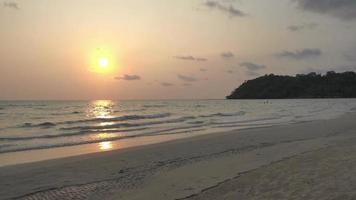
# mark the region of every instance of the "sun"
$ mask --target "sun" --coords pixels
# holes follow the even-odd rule
[[[109,62],[108,58],[100,58],[98,62],[99,66],[99,67],[103,68],[107,68],[109,66]]]
[[[90,61],[90,65],[89,70],[92,72],[99,74],[110,74],[114,73],[117,67],[116,56],[114,56],[115,54],[113,51],[107,48],[97,48],[92,51],[92,52],[89,59]]]

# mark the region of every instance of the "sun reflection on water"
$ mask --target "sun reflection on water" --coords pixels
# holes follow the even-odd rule
[[[91,118],[104,119],[109,119],[114,117],[114,108],[115,104],[113,101],[109,100],[98,100],[92,102],[88,105],[87,116]],[[113,143],[110,141],[99,142],[98,145],[99,149],[103,151],[107,151],[113,148]],[[105,133],[100,133],[95,136],[96,138],[105,140],[110,138],[113,137],[113,134],[109,134],[104,132]],[[99,125],[101,126],[105,126],[114,124],[114,122],[108,122],[100,122]]]
[[[112,142],[108,141],[104,142],[100,142],[99,145],[99,149],[105,151],[109,150],[113,148],[113,146]]]
[[[103,126],[109,126],[115,124],[114,122],[102,122],[98,125]]]
[[[91,102],[89,106],[88,105],[87,115],[88,117],[101,118],[112,118],[113,116],[115,103],[113,101],[109,100],[98,100]]]

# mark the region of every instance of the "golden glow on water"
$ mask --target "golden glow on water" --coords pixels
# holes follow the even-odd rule
[[[115,124],[114,122],[102,122],[101,121],[100,126],[109,126]]]
[[[115,134],[111,133],[100,133],[95,136],[97,140],[98,139],[106,139],[111,138],[115,136]]]
[[[97,101],[93,101],[88,107],[87,115],[88,117],[99,118],[113,118],[114,108],[115,103],[113,101],[109,100],[95,100]]]
[[[108,141],[104,142],[100,142],[99,145],[99,149],[105,151],[109,150],[113,148],[113,146],[112,142]]]
[[[88,105],[87,116],[87,117],[94,118],[109,119],[114,117],[113,112],[114,114],[114,107],[115,103],[113,101],[109,100],[97,100],[92,102]],[[98,146],[101,151],[105,151],[109,150],[113,148],[113,143],[110,141],[104,141],[106,142],[102,142],[98,143]],[[109,139],[115,136],[115,134],[105,133],[99,133],[95,135],[93,139],[97,139],[104,140]],[[102,126],[111,125],[115,123],[113,122],[100,122],[99,125]]]

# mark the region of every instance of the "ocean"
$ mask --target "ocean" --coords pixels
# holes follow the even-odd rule
[[[120,140],[133,140],[140,137],[153,137],[168,135],[179,135],[190,136],[241,129],[270,126],[334,118],[347,113],[356,111],[356,99],[303,99],[299,100],[186,100],[122,101],[103,100],[91,101],[0,101],[0,154],[5,153],[39,149],[45,149],[94,143],[102,143],[102,149],[109,148],[105,142]]]

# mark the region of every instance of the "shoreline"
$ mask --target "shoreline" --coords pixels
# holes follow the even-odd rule
[[[171,142],[171,141],[188,139],[195,137],[201,137],[205,135],[218,134],[241,131],[245,130],[266,128],[274,126],[283,126],[293,124],[312,122],[310,121],[301,121],[303,122],[298,122],[270,125],[243,128],[225,131],[219,131],[204,133],[183,133],[162,135],[144,136],[121,139],[117,140],[98,142],[83,144],[66,146],[62,146],[50,148],[42,148],[36,149],[22,150],[10,152],[0,153],[0,168],[2,167],[32,163],[66,158],[80,156],[88,154],[94,154],[107,152],[112,151],[121,151],[125,149],[136,148],[142,146],[153,145],[161,143]],[[323,120],[325,119],[313,120],[316,121]]]
[[[61,159],[79,156],[90,154],[98,154],[113,151],[121,151],[125,149],[136,148],[142,146],[152,145],[162,143],[196,136],[172,135],[163,135],[161,136],[146,136],[112,141],[108,141],[85,144],[76,145],[70,146],[57,147],[44,149],[35,149],[2,153],[0,155],[0,168],[3,167],[17,165],[40,162],[52,160]],[[105,147],[103,148],[102,144],[106,145],[108,142],[110,143],[109,147]]]
[[[216,111],[213,105],[217,102],[210,103],[204,102],[190,102],[187,106],[191,105],[200,106],[196,113],[190,112],[183,114],[179,114],[172,112],[167,125],[165,124],[166,119],[152,120],[147,120],[148,128],[145,123],[140,122],[121,122],[121,120],[140,118],[144,118],[148,116],[159,116],[163,113],[167,113],[164,109],[156,111],[149,115],[137,113],[126,114],[118,118],[119,122],[113,128],[113,133],[104,131],[112,125],[100,124],[98,128],[85,123],[77,127],[73,125],[65,126],[60,125],[67,120],[59,118],[57,122],[54,119],[42,121],[52,121],[48,123],[57,125],[50,129],[42,127],[38,127],[36,122],[28,128],[23,129],[3,130],[2,145],[0,156],[0,167],[4,166],[62,158],[119,149],[129,148],[137,146],[153,144],[179,139],[199,136],[206,134],[219,134],[223,132],[238,131],[242,130],[273,126],[278,126],[295,123],[329,119],[335,118],[354,110],[347,107],[354,107],[355,102],[347,102],[344,106],[339,101],[335,102],[323,101],[322,100],[319,107],[319,103],[312,103],[311,110],[305,107],[298,108],[294,106],[289,102],[283,102],[277,103],[273,106],[260,103],[236,104],[228,104],[232,109],[226,109],[226,104]],[[61,128],[83,128],[83,131],[78,131],[78,134],[72,134],[66,135],[66,131],[62,132]],[[133,131],[130,129],[120,129],[121,123],[139,127],[143,126],[142,130]],[[265,114],[257,115],[257,108],[266,109]],[[85,105],[70,104],[71,108],[75,110],[77,106],[84,109]],[[72,123],[82,122],[75,117],[75,119],[69,120]],[[238,108],[238,112],[231,112],[233,107]],[[150,106],[150,102],[143,105],[138,105],[142,107]],[[296,104],[310,105],[303,101]],[[89,131],[93,128],[98,129],[93,132]],[[150,125],[155,123],[159,121],[158,125]],[[17,122],[13,125],[20,124],[22,122]],[[24,117],[23,121],[29,121]],[[69,106],[65,105],[60,104],[60,106]],[[33,103],[37,106],[42,106],[37,104]],[[95,106],[94,102],[91,106]],[[130,106],[138,106],[134,104]],[[38,124],[46,124],[46,122]],[[162,102],[162,105],[167,104]],[[234,118],[236,116],[243,116]],[[170,121],[171,118],[175,120]],[[38,134],[38,136],[32,136]]]
[[[104,152],[24,164],[1,167],[0,173],[0,187],[5,189],[0,192],[0,199],[18,198],[19,199],[40,198],[56,199],[54,198],[67,199],[74,197],[78,199],[145,199],[184,199],[205,191],[210,191],[209,188],[238,176],[242,173],[249,173],[256,169],[262,169],[266,166],[270,166],[277,162],[285,163],[288,159],[320,150],[338,147],[347,142],[356,145],[356,125],[354,125],[356,114],[351,112],[336,119],[323,120],[262,128],[241,130],[215,134],[209,134],[181,139],[160,143]]]

